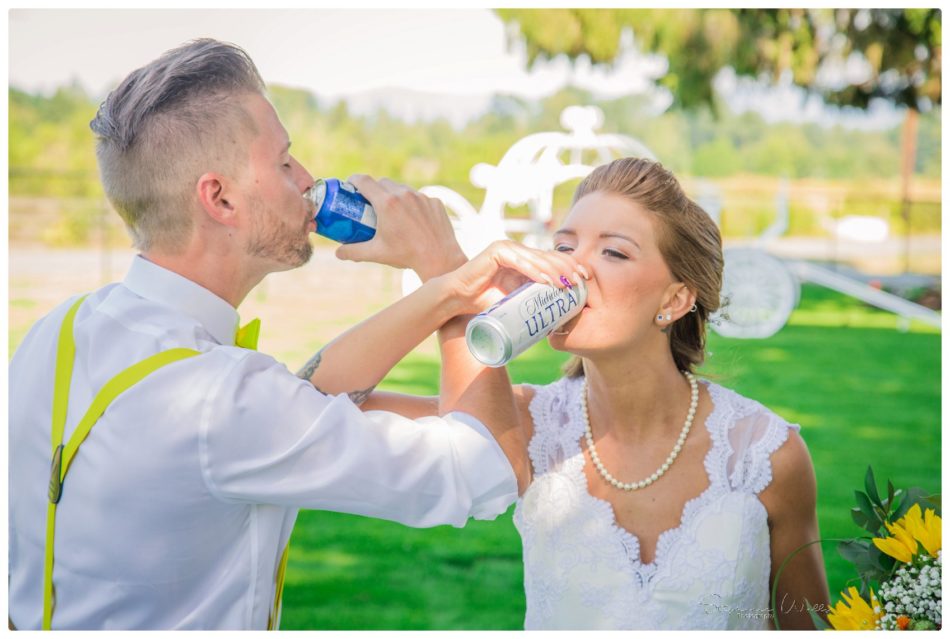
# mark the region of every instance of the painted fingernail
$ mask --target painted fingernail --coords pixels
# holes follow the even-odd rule
[[[576,271],[572,273],[573,277],[575,283],[580,284],[581,284],[582,280],[582,278]]]
[[[578,269],[584,277],[586,279],[590,279],[590,275],[586,268],[582,265],[578,265]]]
[[[570,289],[573,289],[573,285],[571,283],[568,279],[568,278],[561,274],[560,278],[560,282]]]

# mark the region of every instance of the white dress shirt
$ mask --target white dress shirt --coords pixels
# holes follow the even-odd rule
[[[52,628],[155,629],[171,628],[264,629],[273,603],[277,563],[292,531],[298,508],[338,511],[391,520],[418,527],[446,524],[462,527],[469,517],[491,520],[517,499],[517,484],[510,465],[484,425],[463,413],[413,420],[380,411],[363,413],[344,395],[327,397],[268,355],[233,346],[239,316],[231,305],[193,282],[137,256],[124,282],[110,285],[88,295],[75,319],[76,354],[64,440],[68,439],[97,392],[114,374],[155,353],[177,347],[194,348],[203,354],[160,369],[114,400],[78,451],[65,480],[56,522],[54,583],[57,596]],[[61,305],[32,328],[10,364],[9,567],[9,609],[12,622],[20,629],[40,628],[52,401],[57,333],[72,299]]]

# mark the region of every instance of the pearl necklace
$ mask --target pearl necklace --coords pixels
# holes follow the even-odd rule
[[[637,482],[625,483],[621,482],[615,478],[606,470],[597,453],[593,440],[588,409],[588,388],[586,376],[582,385],[581,394],[581,399],[587,446],[593,463],[603,478],[610,484],[619,489],[630,491],[640,489],[650,485],[666,472],[680,452],[691,428],[698,401],[698,388],[696,380],[691,373],[684,371],[683,373],[689,381],[691,392],[690,405],[686,419],[677,441],[671,453],[659,468],[650,476]]]

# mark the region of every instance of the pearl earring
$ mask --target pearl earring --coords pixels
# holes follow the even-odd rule
[[[670,321],[672,317],[671,314],[667,314],[665,317],[666,321]]]

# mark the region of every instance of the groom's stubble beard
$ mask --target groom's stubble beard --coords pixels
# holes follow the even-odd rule
[[[261,199],[256,197],[251,200],[254,213],[251,219],[252,226],[246,249],[249,255],[274,261],[286,267],[284,270],[296,268],[306,264],[312,256],[313,248],[310,243],[308,229],[311,219],[307,216],[298,227],[278,214]]]

